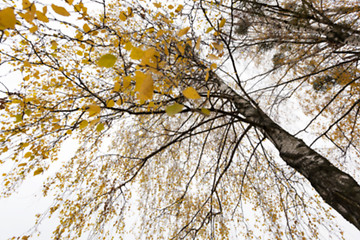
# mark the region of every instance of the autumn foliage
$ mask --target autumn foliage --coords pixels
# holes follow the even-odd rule
[[[2,175],[2,198],[11,195],[23,181],[44,175],[60,162],[61,167],[44,181],[43,195],[53,195],[55,201],[35,224],[41,224],[44,215],[61,219],[53,234],[54,239],[75,239],[83,235],[107,239],[129,236],[150,239],[251,239],[260,236],[269,239],[320,239],[324,236],[341,239],[341,230],[333,223],[334,216],[319,195],[333,208],[333,198],[319,191],[305,171],[292,164],[296,156],[279,143],[287,139],[275,139],[277,130],[292,141],[298,140],[280,127],[289,126],[311,146],[321,143],[330,146],[319,151],[339,169],[355,187],[349,195],[360,194],[355,181],[350,176],[359,177],[354,172],[359,169],[359,161],[353,159],[359,156],[358,114],[359,108],[359,72],[358,67],[360,36],[358,29],[359,7],[354,1],[195,1],[170,2],[142,1],[70,1],[23,1],[2,1],[0,15],[0,61],[13,71],[22,73],[18,88],[12,89],[2,83],[0,101],[0,148],[2,164],[13,164],[12,169]],[[305,112],[310,119],[305,127],[294,126],[292,110],[285,104],[288,99],[296,102],[296,108]],[[78,142],[76,154],[66,163],[58,155],[62,143],[68,139],[74,139]],[[357,227],[360,219],[340,213]],[[137,224],[131,224],[132,215],[136,215]],[[35,231],[23,237],[37,237]],[[257,71],[247,71],[249,64]],[[316,152],[306,147],[317,158]],[[306,179],[310,181],[317,194]]]

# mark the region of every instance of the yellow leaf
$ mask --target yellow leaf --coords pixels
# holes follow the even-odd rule
[[[124,11],[121,11],[119,15],[120,20],[125,21],[127,20],[127,17]]]
[[[32,27],[29,29],[30,32],[33,33],[37,31],[38,29],[38,27],[36,25]]]
[[[31,4],[29,0],[23,0],[22,2],[23,10],[27,9],[31,7]]]
[[[135,74],[135,79],[136,83],[135,87],[135,91],[139,91],[142,83],[146,77],[146,74],[140,71],[136,71]]]
[[[82,8],[82,5],[80,4],[76,4],[74,5],[74,9],[76,12],[80,12]]]
[[[97,65],[101,67],[105,67],[110,68],[114,66],[116,62],[117,58],[117,57],[111,54],[106,54],[102,56],[101,56],[99,60],[97,61]]]
[[[226,21],[226,19],[222,19],[219,24],[219,28],[221,28],[225,25]]]
[[[178,37],[180,37],[186,34],[190,29],[190,27],[186,27],[180,30],[179,31],[177,34]]]
[[[88,125],[88,121],[84,120],[82,120],[79,125],[79,128],[82,129],[86,128]]]
[[[211,112],[210,111],[210,110],[205,108],[201,108],[201,113],[205,114],[203,115],[209,116]]]
[[[151,47],[152,48],[148,48],[145,52],[144,50],[144,54],[145,58],[148,58],[149,59],[155,56],[156,54],[156,49]]]
[[[164,53],[168,56],[169,55],[169,51],[166,45],[164,47]]]
[[[128,7],[127,11],[128,9],[128,17],[133,17],[134,13],[133,15],[133,11],[131,7]]]
[[[184,107],[182,104],[176,103],[175,104],[168,106],[167,106],[165,110],[166,112],[169,116],[173,116],[178,113],[181,112]]]
[[[196,90],[193,87],[190,87],[186,88],[183,92],[183,94],[186,98],[191,99],[199,99],[200,97],[200,96]]]
[[[142,64],[145,65],[156,67],[156,64],[152,64],[155,62],[154,57],[156,54],[156,49],[154,48],[148,48],[147,50],[143,51]]]
[[[119,82],[116,82],[114,85],[114,89],[112,90],[116,92],[120,91],[120,87],[121,87]]]
[[[214,28],[213,27],[209,27],[206,31],[206,33],[207,33],[211,32]]]
[[[19,17],[20,16],[28,22],[28,23],[33,24],[33,22],[31,21],[33,21],[35,17],[36,11],[35,7],[31,7],[30,10],[26,11],[28,12],[22,13],[18,13]]]
[[[123,88],[125,89],[129,87],[131,83],[131,77],[129,76],[125,76],[123,79]]]
[[[116,102],[116,103],[118,106],[122,105],[123,102],[121,98],[119,98]]]
[[[21,148],[25,148],[30,145],[29,142],[26,142],[22,144],[21,147]]]
[[[75,36],[76,39],[81,40],[83,39],[83,36],[81,32],[78,32]]]
[[[43,22],[47,22],[45,23],[49,22],[49,20],[44,13],[40,12],[41,11],[36,11],[36,15],[37,19]]]
[[[18,167],[22,167],[27,165],[27,163],[22,163],[18,165]]]
[[[135,74],[135,82],[136,80],[135,91],[136,91],[140,92],[138,96],[140,100],[147,100],[152,99],[154,87],[153,86],[153,80],[151,76],[151,74],[146,74],[140,71],[136,71]]]
[[[27,152],[26,154],[25,152],[24,158],[30,158],[32,156],[32,152]]]
[[[31,67],[31,65],[28,61],[24,61],[24,67]]]
[[[51,126],[53,126],[53,130],[57,130],[61,128],[62,127],[58,124],[56,123]]]
[[[211,44],[213,45],[212,46],[216,49],[220,51],[223,50],[224,46],[223,44],[219,44],[215,42]]]
[[[44,171],[43,168],[39,167],[41,168],[39,168],[36,170],[35,170],[33,175],[35,176],[40,174]]]
[[[103,123],[99,123],[96,128],[97,133],[98,132],[102,132],[100,131],[104,130],[104,128],[105,128]]]
[[[216,63],[212,63],[210,67],[211,71],[212,70],[217,68],[217,64]]]
[[[51,5],[51,6],[54,12],[60,15],[65,16],[70,16],[70,13],[63,7],[52,4]]]
[[[161,7],[161,3],[153,3],[153,4],[156,8],[160,8]]]
[[[131,42],[127,42],[124,47],[125,50],[130,51],[133,47],[132,43]]]
[[[27,111],[26,109],[24,113],[28,116],[30,116],[32,112],[30,109],[27,109]]]
[[[9,7],[0,11],[0,30],[4,30],[9,28],[11,29],[15,29],[16,19],[14,12],[15,11],[11,8]]]
[[[182,8],[183,10],[183,5],[180,4],[180,6],[179,4],[175,11],[176,12],[178,13],[181,12]]]
[[[114,100],[110,99],[112,100],[108,100],[107,103],[107,107],[111,108],[114,107],[115,103]]]
[[[73,5],[72,4],[74,0],[66,0],[66,1],[69,5]]]
[[[209,54],[208,57],[210,60],[218,60],[219,58],[219,57],[213,54]]]
[[[58,43],[55,41],[51,41],[51,48],[52,50],[56,50],[58,46]]]
[[[206,82],[209,78],[209,71],[206,72],[205,80]]]
[[[23,115],[22,114],[18,114],[14,117],[16,118],[15,122],[18,123],[16,122],[21,122],[23,119]]]
[[[94,125],[99,123],[100,119],[101,118],[96,118],[92,120],[89,122],[90,127],[91,126],[95,126]]]
[[[137,47],[133,47],[131,52],[130,57],[135,60],[139,60],[143,57],[144,53],[141,48]]]
[[[88,25],[88,24],[85,23],[83,26],[83,30],[86,32],[92,31],[91,30],[91,29]]]
[[[197,50],[201,49],[200,48],[201,41],[201,37],[200,35],[196,43],[195,48]]]
[[[101,109],[100,106],[93,104],[94,105],[90,105],[87,110],[90,116],[94,116],[100,113]]]

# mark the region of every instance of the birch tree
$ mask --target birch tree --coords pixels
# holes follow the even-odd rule
[[[39,225],[46,216],[61,219],[53,234],[54,239],[77,239],[84,235],[90,238],[116,239],[129,234],[138,239],[196,239],[235,238],[301,239],[342,238],[342,232],[334,221],[332,208],[360,230],[360,186],[348,172],[351,167],[358,169],[358,67],[358,7],[354,2],[334,1],[185,1],[180,4],[143,1],[66,1],[51,3],[25,1],[3,1],[0,13],[1,44],[0,57],[1,63],[22,74],[20,88],[12,90],[2,83],[0,145],[1,163],[14,166],[3,175],[2,197],[10,196],[22,182],[46,173],[59,159],[58,153],[63,142],[70,138],[79,142],[76,154],[44,182],[43,195],[53,195],[54,201],[46,213],[39,215],[35,225]],[[291,133],[285,130],[292,118],[293,110],[279,111],[287,99],[297,100],[311,119],[305,128]],[[327,138],[333,146],[324,151],[315,148],[316,143],[324,143]],[[259,69],[253,76],[243,75],[247,68],[246,62]],[[33,231],[13,239],[37,238]],[[314,143],[305,144],[300,135],[306,140],[315,135]],[[136,215],[137,225],[129,226],[132,215]],[[334,158],[339,150],[343,157]]]

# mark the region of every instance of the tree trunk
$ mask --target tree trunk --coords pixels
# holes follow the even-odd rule
[[[290,134],[273,121],[258,107],[247,100],[225,84],[215,76],[213,76],[220,89],[226,89],[226,96],[236,107],[239,113],[248,121],[256,127],[272,142],[279,152],[281,158],[290,166],[300,173],[309,180],[311,184],[314,188],[325,201],[329,205],[360,230],[360,185],[348,174],[335,167],[331,162],[308,146],[301,140]]]

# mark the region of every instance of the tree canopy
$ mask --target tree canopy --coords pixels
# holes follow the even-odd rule
[[[41,224],[43,218],[48,216],[61,219],[53,234],[54,239],[77,239],[83,235],[100,239],[114,239],[131,234],[134,238],[159,239],[251,239],[259,237],[273,239],[342,239],[342,232],[334,221],[333,209],[360,230],[360,187],[355,179],[359,180],[359,73],[358,62],[360,54],[359,7],[357,1],[323,0],[282,1],[242,0],[189,0],[170,2],[138,0],[69,0],[52,2],[23,0],[19,1],[3,0],[0,6],[0,62],[22,76],[19,87],[13,90],[1,82],[0,115],[0,163],[13,167],[2,175],[2,197],[10,196],[23,181],[31,181],[31,177],[44,174],[60,161],[62,166],[44,182],[43,195],[53,195],[54,203],[34,224]],[[62,143],[70,138],[78,141],[76,155],[64,163],[58,156]],[[37,238],[34,231],[14,239]],[[306,119],[298,119],[295,113],[304,111]],[[138,223],[130,227],[134,214]]]

